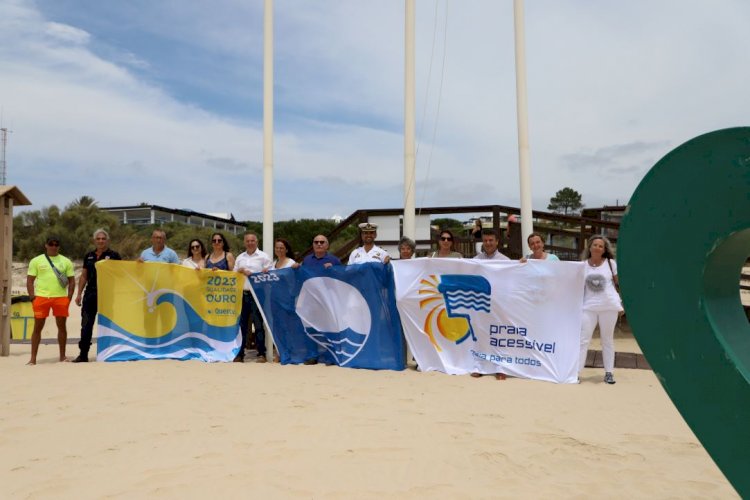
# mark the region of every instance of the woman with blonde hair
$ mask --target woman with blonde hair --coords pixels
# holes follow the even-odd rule
[[[599,325],[605,374],[604,382],[608,384],[616,383],[613,376],[614,362],[614,330],[619,314],[623,309],[617,288],[618,280],[614,251],[609,240],[600,234],[590,237],[581,258],[585,263],[585,281],[580,349],[579,371],[584,367],[589,344],[595,327]]]

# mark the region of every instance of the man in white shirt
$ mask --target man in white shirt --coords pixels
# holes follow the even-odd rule
[[[360,234],[362,242],[362,246],[352,251],[349,257],[348,264],[358,264],[370,262],[380,262],[386,265],[390,260],[390,256],[385,250],[375,245],[374,241],[377,236],[377,224],[367,222],[359,224]]]
[[[247,277],[243,286],[243,296],[240,320],[240,328],[242,335],[242,343],[240,351],[233,361],[238,362],[244,362],[244,352],[250,318],[255,329],[258,354],[257,362],[266,362],[265,330],[259,308],[252,296],[250,278],[251,274],[261,273],[272,265],[272,260],[267,254],[258,249],[258,236],[251,231],[244,234],[244,243],[246,251],[237,256],[233,270],[245,274]]]
[[[486,229],[482,231],[482,250],[473,258],[476,260],[510,260],[508,257],[498,251],[499,238],[494,230],[490,229]]]

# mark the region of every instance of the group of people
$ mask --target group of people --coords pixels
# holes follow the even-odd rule
[[[197,238],[191,240],[188,245],[186,258],[181,260],[173,249],[167,246],[167,235],[162,229],[155,229],[151,236],[151,246],[143,250],[138,258],[137,262],[157,262],[179,264],[195,269],[210,269],[240,272],[247,276],[276,269],[300,266],[294,259],[290,243],[285,238],[277,238],[274,243],[274,260],[258,248],[258,236],[250,231],[243,236],[245,251],[234,257],[225,237],[220,233],[214,233],[210,238],[211,252],[207,251],[202,241]],[[58,332],[59,360],[66,361],[67,323],[70,303],[76,288],[74,267],[71,260],[59,253],[60,239],[54,235],[45,241],[45,252],[30,261],[27,276],[27,292],[32,304],[35,320],[31,340],[31,357],[28,364],[35,366],[43,327],[51,311],[55,319]],[[82,310],[79,355],[73,359],[74,363],[88,362],[97,311],[97,290],[96,263],[105,259],[121,260],[121,256],[109,247],[110,237],[105,229],[97,229],[93,235],[94,250],[85,255],[75,302]],[[242,347],[234,361],[244,363],[248,329],[251,322],[255,333],[255,345],[258,351],[257,362],[266,362],[265,330],[261,314],[251,292],[251,285],[248,278],[243,284],[242,304],[239,324],[242,335]],[[342,263],[336,256],[328,252],[329,244],[327,237],[321,234],[313,239],[314,252],[303,260],[302,265],[327,268]]]
[[[614,331],[619,315],[623,310],[619,294],[619,283],[614,252],[610,241],[605,236],[595,235],[588,239],[582,258],[585,263],[585,281],[579,363],[579,371],[584,368],[590,342],[597,324],[599,326],[602,348],[604,371],[604,383],[614,384]],[[498,250],[499,241],[497,233],[493,230],[484,229],[478,232],[478,223],[472,231],[472,236],[476,241],[477,233],[481,233],[481,247],[474,259],[479,260],[510,260]],[[531,251],[519,260],[523,263],[531,259],[553,261],[559,261],[558,256],[545,251],[544,240],[540,233],[531,233],[526,240]],[[463,256],[453,248],[454,236],[450,230],[442,230],[439,235],[438,249],[430,254],[430,258],[462,258]],[[408,238],[402,238],[399,247],[401,259],[409,259],[414,257],[416,246],[414,241]],[[505,379],[502,375],[497,379]]]
[[[55,319],[58,332],[59,360],[66,361],[67,321],[69,306],[76,288],[74,267],[70,259],[60,254],[60,238],[51,235],[45,241],[45,252],[30,261],[27,276],[27,292],[32,304],[35,319],[31,342],[31,356],[28,365],[36,365],[39,345],[41,340],[41,332],[51,311]],[[109,235],[105,229],[97,229],[93,235],[94,250],[89,252],[84,256],[82,273],[79,279],[78,290],[75,300],[76,304],[81,307],[81,337],[79,343],[80,353],[72,362],[87,362],[92,339],[94,324],[98,310],[96,268],[96,262],[109,259],[121,260],[121,255],[109,248]]]
[[[195,269],[231,270],[249,275],[298,266],[329,268],[343,263],[329,251],[329,240],[321,233],[313,238],[313,251],[299,263],[295,261],[290,243],[284,238],[274,240],[274,259],[258,248],[258,236],[252,232],[245,233],[243,240],[245,250],[235,258],[223,234],[216,232],[210,238],[210,253],[199,238],[192,239],[188,245],[186,259],[180,260],[175,251],[166,245],[166,232],[156,228],[151,235],[152,246],[144,250],[137,260],[141,262],[160,262],[178,264]],[[606,383],[614,385],[614,330],[622,307],[618,290],[617,268],[611,243],[605,236],[595,235],[588,239],[582,258],[585,263],[585,281],[579,365],[579,370],[584,367],[589,344],[597,324],[600,329]],[[46,239],[45,253],[30,260],[27,281],[27,290],[33,305],[35,321],[32,336],[31,365],[35,364],[43,327],[51,309],[57,325],[60,361],[66,361],[66,322],[70,302],[76,289],[73,262],[59,253],[60,241],[56,236]],[[92,339],[94,321],[97,313],[96,262],[107,259],[121,260],[121,255],[109,248],[109,234],[103,229],[97,229],[93,235],[94,250],[85,255],[75,301],[82,309],[80,353],[72,362],[87,362]],[[259,308],[252,295],[249,278],[243,283],[243,295],[239,326],[242,333],[242,346],[234,361],[244,362],[248,328],[251,321],[256,335],[257,362],[266,362],[265,330]],[[391,258],[387,251],[375,244],[378,225],[366,222],[359,225],[361,245],[350,253],[347,265],[373,262],[388,264]],[[481,247],[474,260],[511,260],[499,251],[499,236],[494,230],[484,228],[481,232]],[[454,248],[454,234],[449,230],[441,230],[437,250],[429,254],[430,258],[463,258]],[[558,257],[545,251],[543,236],[533,232],[527,239],[530,252],[520,262],[532,259],[558,261]],[[415,259],[416,243],[405,236],[399,243],[399,259]]]

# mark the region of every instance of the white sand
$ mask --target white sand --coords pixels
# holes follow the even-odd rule
[[[601,380],[601,370],[586,369],[580,385],[563,385],[518,379],[473,378],[435,373],[366,371],[334,367],[158,361],[76,364],[55,362],[57,346],[40,346],[39,365],[27,368],[28,346],[12,345],[11,357],[0,359],[0,375],[5,382],[0,461],[0,480],[5,498],[50,497],[62,498],[141,497],[178,498],[257,496],[319,498],[433,497],[492,498],[513,496],[550,497],[730,498],[737,496],[680,417],[650,370],[617,370],[617,385],[607,386]]]
[[[600,369],[584,369],[581,385],[563,385],[519,379],[472,378],[435,373],[372,371],[333,367],[160,361],[76,364],[56,362],[57,344],[40,346],[38,366],[26,367],[30,346],[13,344],[9,358],[0,358],[0,377],[5,381],[0,442],[0,482],[4,498],[204,498],[268,497],[273,498],[492,498],[521,496],[536,498],[736,498],[736,494],[678,414],[651,371],[619,369],[616,386],[604,385]],[[73,305],[69,336],[79,337],[79,309]],[[620,336],[616,349],[638,352],[632,337]],[[69,345],[68,356],[77,356],[77,346]],[[44,337],[56,336],[52,328]]]

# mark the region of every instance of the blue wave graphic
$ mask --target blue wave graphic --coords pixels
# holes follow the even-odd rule
[[[490,312],[491,297],[487,296],[476,296],[453,292],[447,292],[445,295],[446,304],[449,308],[449,312],[453,309],[460,308],[473,309],[479,311]]]
[[[448,295],[458,297],[469,299],[489,299],[490,298],[489,294],[482,292],[476,292],[469,290],[468,291],[459,289],[446,289],[445,293]]]
[[[305,331],[308,336],[317,343],[322,346],[333,355],[339,365],[344,366],[356,355],[361,347],[367,339],[367,335],[360,333],[348,328],[340,332],[322,332],[310,327],[306,327]]]
[[[488,280],[482,276],[476,275],[441,275],[438,290],[443,295],[449,316],[453,316],[455,310],[459,308],[470,309],[486,312],[490,312],[491,292],[491,286]]]
[[[97,342],[99,355],[104,354],[103,360],[111,361],[161,358],[180,359],[201,359],[211,361],[230,360],[239,350],[239,331],[237,322],[229,326],[216,326],[207,324],[189,303],[176,293],[167,293],[157,298],[156,305],[167,303],[172,305],[177,313],[177,323],[166,335],[159,337],[144,337],[130,333],[106,316],[99,314],[100,335]]]

